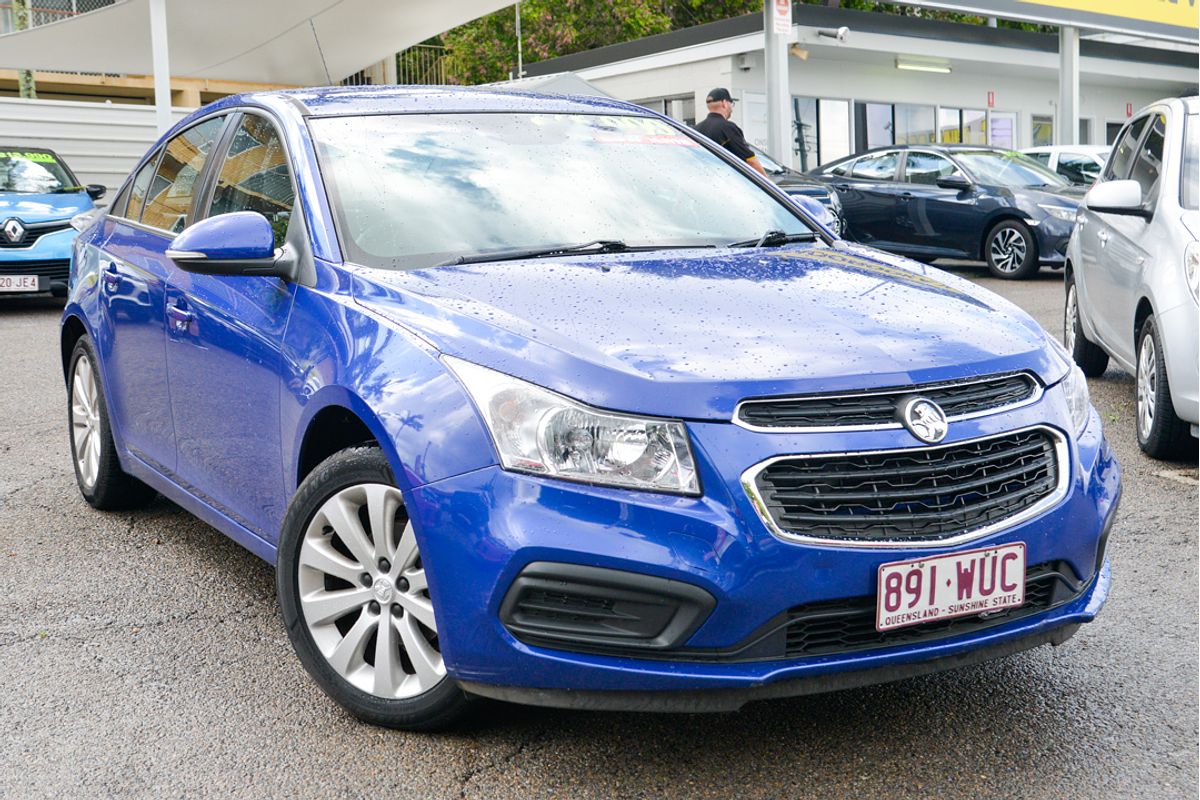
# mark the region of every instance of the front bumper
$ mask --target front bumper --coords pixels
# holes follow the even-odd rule
[[[1023,523],[954,547],[828,547],[781,540],[768,531],[737,482],[741,468],[773,453],[899,447],[905,431],[870,431],[853,434],[755,434],[729,424],[689,423],[706,493],[697,499],[584,486],[514,474],[491,467],[416,488],[408,504],[429,567],[430,587],[438,610],[442,649],[449,673],[473,693],[542,704],[647,709],[734,708],[751,699],[848,687],[942,669],[1067,638],[1074,627],[1095,617],[1107,595],[1109,580],[1103,565],[1103,540],[1110,527],[1120,491],[1120,469],[1104,439],[1094,411],[1084,432],[1070,443],[1069,492],[1055,507]],[[1082,587],[1078,594],[1044,612],[1004,621],[965,633],[856,651],[798,658],[696,659],[689,654],[733,649],[784,611],[804,604],[874,595],[877,567],[882,563],[1018,541],[1026,543],[1027,563],[1066,562]],[[599,651],[580,644],[521,641],[502,621],[504,600],[522,572],[536,562],[579,565],[642,575],[699,589],[714,600],[711,610],[673,649],[644,656]],[[1050,391],[1039,403],[1010,413],[954,423],[952,436],[960,440],[1058,419]]]
[[[1073,222],[1058,219],[1052,216],[1048,216],[1032,227],[1037,240],[1039,263],[1044,265],[1059,266],[1065,264],[1068,245],[1074,225]]]
[[[77,232],[70,227],[41,235],[29,247],[0,247],[0,275],[17,276],[36,276],[38,280],[37,293],[52,292],[65,295],[68,285],[72,245]]]
[[[1186,296],[1183,301],[1159,315],[1158,324],[1166,355],[1166,366],[1174,411],[1180,418],[1194,426],[1200,421],[1200,381],[1198,377],[1198,362],[1200,358],[1200,340],[1197,336],[1199,313],[1196,302]]]

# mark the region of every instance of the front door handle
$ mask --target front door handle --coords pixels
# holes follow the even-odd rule
[[[1101,246],[1105,246],[1109,238],[1107,231],[1102,229],[1103,230],[1098,231],[1097,236]]]
[[[104,284],[108,291],[112,292],[118,290],[120,283],[120,275],[114,262],[109,261],[103,273],[103,278]]]
[[[172,330],[179,333],[183,333],[187,332],[190,326],[195,319],[195,314],[191,311],[187,309],[183,301],[178,301],[167,306],[167,315],[170,322],[170,326]]]
[[[847,184],[834,184],[834,188],[840,191],[848,191],[851,187]]]

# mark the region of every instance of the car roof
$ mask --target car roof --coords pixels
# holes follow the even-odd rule
[[[361,86],[327,87],[250,93],[232,96],[210,107],[228,105],[276,105],[282,102],[307,117],[346,116],[385,114],[492,112],[555,113],[615,113],[653,116],[652,112],[633,104],[605,97],[574,95],[547,95],[525,90],[489,87],[425,86]]]
[[[1077,144],[1065,144],[1061,145],[1042,146],[1026,148],[1023,148],[1019,151],[1026,154],[1033,153],[1045,153],[1059,151],[1067,151],[1095,153],[1108,153],[1111,149],[1111,145]]]

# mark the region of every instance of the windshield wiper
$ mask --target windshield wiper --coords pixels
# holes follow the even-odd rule
[[[535,258],[566,254],[593,253],[610,253],[621,252],[631,249],[621,240],[594,240],[580,244],[551,246],[547,247],[511,249],[477,253],[469,255],[462,255],[450,260],[440,263],[434,266],[447,266],[476,263]]]
[[[59,193],[73,193],[85,191],[85,186],[79,185],[81,186],[64,186],[53,190],[50,192],[56,194]]]
[[[777,247],[794,242],[815,241],[817,237],[815,232],[806,232],[789,234],[779,230],[769,230],[758,238],[733,242],[726,245],[726,247]]]

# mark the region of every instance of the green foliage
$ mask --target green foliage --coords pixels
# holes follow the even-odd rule
[[[761,13],[763,0],[525,0],[521,5],[523,59],[529,63],[751,13]],[[447,62],[446,79],[450,83],[474,84],[505,80],[516,71],[517,51],[514,10],[511,6],[458,27],[424,43],[445,46]],[[974,24],[986,24],[984,17],[867,0],[795,0],[805,3]],[[1001,20],[1000,26],[1036,30],[1039,26]]]

